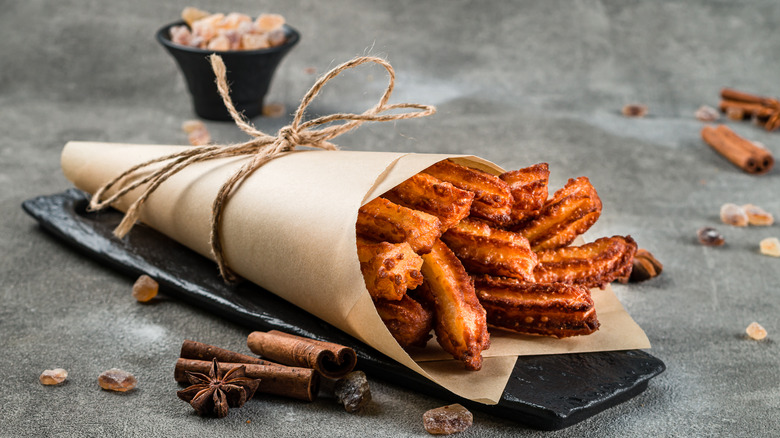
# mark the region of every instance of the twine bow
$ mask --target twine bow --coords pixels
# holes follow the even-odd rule
[[[223,278],[229,282],[237,279],[226,263],[219,231],[223,211],[231,195],[249,175],[264,164],[285,152],[294,150],[298,146],[305,146],[327,150],[339,149],[330,140],[369,121],[391,121],[428,116],[435,113],[435,107],[415,103],[387,104],[395,85],[395,73],[391,65],[383,59],[375,57],[358,57],[336,67],[318,79],[302,100],[291,124],[281,128],[275,136],[267,134],[255,128],[236,110],[230,97],[226,76],[226,67],[220,56],[212,54],[209,59],[216,78],[218,91],[228,111],[238,127],[252,138],[244,143],[232,145],[209,145],[190,148],[183,151],[147,161],[130,168],[98,189],[90,200],[89,210],[94,211],[104,209],[126,194],[144,184],[149,184],[141,195],[131,204],[120,223],[113,232],[116,237],[122,238],[130,231],[138,219],[141,207],[149,196],[167,179],[191,164],[212,159],[241,156],[253,156],[222,185],[212,205],[210,243],[212,252]],[[348,69],[356,67],[367,62],[373,62],[385,68],[389,75],[388,85],[377,104],[361,114],[337,113],[302,122],[305,110],[326,83]],[[142,178],[130,176],[139,170],[160,162],[167,162],[164,166]],[[129,178],[128,183],[106,199],[100,200],[106,192],[125,178]],[[414,111],[391,114],[382,114],[395,109],[410,109]],[[316,127],[336,121],[346,122],[316,129]]]

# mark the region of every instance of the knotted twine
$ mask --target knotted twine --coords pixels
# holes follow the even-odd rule
[[[217,89],[228,111],[238,127],[252,138],[244,143],[229,145],[209,145],[193,147],[180,152],[157,158],[133,166],[98,189],[91,198],[88,210],[93,211],[104,209],[126,194],[144,184],[148,184],[144,191],[128,208],[122,220],[113,232],[116,237],[122,238],[131,230],[139,217],[141,208],[148,197],[167,179],[191,164],[212,159],[242,156],[252,157],[222,185],[212,205],[211,229],[209,238],[212,254],[219,268],[220,275],[227,281],[234,281],[238,278],[227,266],[219,231],[223,211],[232,194],[250,174],[269,161],[299,146],[304,146],[331,151],[339,148],[328,141],[356,128],[364,122],[375,121],[391,121],[422,117],[434,114],[436,110],[434,106],[410,103],[387,104],[395,85],[395,71],[388,62],[378,57],[357,57],[334,68],[318,79],[304,97],[296,111],[292,123],[281,128],[274,137],[257,129],[237,111],[230,96],[225,64],[219,55],[211,54],[209,59],[216,78]],[[376,105],[360,114],[338,113],[324,116],[303,122],[304,112],[326,83],[344,71],[369,62],[379,64],[387,70],[389,79],[386,89]],[[168,163],[142,178],[138,175],[132,176],[137,171],[162,162]],[[106,191],[127,178],[126,184],[114,194],[101,201]],[[388,114],[382,114],[395,109],[411,109],[416,111]],[[315,129],[316,127],[337,121],[345,122]]]

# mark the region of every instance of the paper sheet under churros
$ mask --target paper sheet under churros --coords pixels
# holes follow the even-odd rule
[[[238,274],[352,335],[462,397],[488,404],[497,404],[518,355],[554,354],[649,348],[649,342],[644,333],[625,311],[609,288],[593,293],[601,329],[592,335],[561,340],[524,336],[493,330],[491,348],[484,352],[483,370],[476,372],[464,371],[462,363],[437,354],[435,348],[414,360],[397,344],[383,324],[364,285],[356,250],[355,221],[360,206],[434,163],[447,158],[496,174],[504,170],[493,164],[474,156],[336,151],[297,151],[288,153],[267,163],[251,175],[231,197],[223,214],[222,236],[227,263]],[[208,240],[213,200],[222,184],[248,158],[226,158],[193,164],[164,182],[149,198],[142,210],[141,221],[205,256],[211,257]],[[91,193],[130,166],[181,150],[183,146],[137,145],[83,142],[69,142],[61,155],[64,174],[76,187]],[[115,206],[123,211],[141,191],[137,189]]]

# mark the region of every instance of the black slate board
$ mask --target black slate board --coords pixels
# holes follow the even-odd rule
[[[339,343],[353,348],[358,353],[358,367],[373,378],[385,380],[449,402],[458,402],[471,409],[486,412],[538,429],[553,430],[567,427],[636,396],[647,388],[649,380],[666,370],[662,361],[640,350],[526,357],[519,358],[499,403],[493,406],[470,402],[425,379],[375,350],[332,326],[251,283],[228,287],[219,277],[214,263],[150,228],[139,225],[122,241],[112,237],[112,231],[121,218],[121,213],[114,210],[95,213],[86,213],[87,195],[80,191],[73,189],[59,194],[38,197],[25,201],[21,207],[38,221],[42,228],[81,252],[134,278],[144,273],[158,280],[165,294],[202,308],[254,330],[279,330],[316,339]]]

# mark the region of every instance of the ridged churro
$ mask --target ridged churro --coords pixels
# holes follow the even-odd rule
[[[423,173],[429,174],[441,180],[448,182],[461,189],[473,192],[475,197],[471,207],[471,215],[488,221],[498,225],[504,225],[509,223],[511,219],[512,196],[508,184],[495,176],[482,171],[457,164],[449,160],[444,160],[433,165],[423,171]]]
[[[359,237],[357,238],[358,258],[366,287],[373,299],[400,300],[408,289],[414,289],[422,283],[423,279],[420,270],[423,263],[422,258],[413,251],[409,243],[405,242],[398,244],[394,244],[387,242],[375,242]]]
[[[538,216],[525,220],[510,229],[520,233],[528,239],[533,250],[552,249],[568,245],[577,237],[589,229],[599,218],[602,206],[601,200],[587,177],[581,177],[574,179],[570,179],[566,185],[555,193],[551,199],[547,201]]]
[[[560,283],[534,283],[483,275],[475,278],[475,288],[480,302],[487,312],[487,320],[490,325],[520,333],[550,336],[561,338],[589,334],[597,330],[599,325],[593,301],[589,290],[583,286]]]
[[[428,252],[434,243],[441,235],[441,225],[439,219],[429,214],[398,205],[380,197],[373,200],[364,205],[359,209],[356,227],[357,235],[379,241],[385,241],[393,243],[408,242],[414,251],[420,253]]]
[[[600,238],[593,242],[578,246],[572,246],[536,252],[539,262],[534,271],[535,281],[541,283],[559,282],[583,285],[590,288],[595,287],[602,288],[615,280],[626,281],[631,273],[634,256],[637,250],[637,243],[629,236],[615,236]]]
[[[520,234],[491,227],[486,223],[472,219],[465,219],[447,231],[441,238],[456,255],[470,273],[489,273],[495,275],[512,277],[530,281],[534,281],[534,269],[537,263],[537,257],[530,247],[528,240]]]
[[[424,347],[431,337],[430,333],[433,329],[434,313],[408,295],[404,295],[400,300],[375,300],[376,310],[390,332],[402,347]]]
[[[543,207],[548,196],[548,190],[549,168],[547,163],[540,163],[535,165],[521,169],[507,172],[499,175],[500,179],[506,182],[509,186],[513,201],[510,217],[513,223],[517,223],[527,218],[537,216]]]
[[[475,196],[473,192],[460,189],[449,183],[441,180],[431,175],[423,173],[418,173],[384,194],[383,197],[397,204],[436,216],[441,222],[441,228],[443,232],[455,225],[462,219],[468,216]]]
[[[424,263],[422,269],[424,283],[418,292],[426,295],[426,299],[434,306],[434,329],[439,343],[443,349],[465,364],[468,370],[479,370],[482,365],[481,352],[489,347],[490,343],[484,310],[477,299],[471,279],[456,256],[441,240],[437,240],[430,253],[423,255]]]

